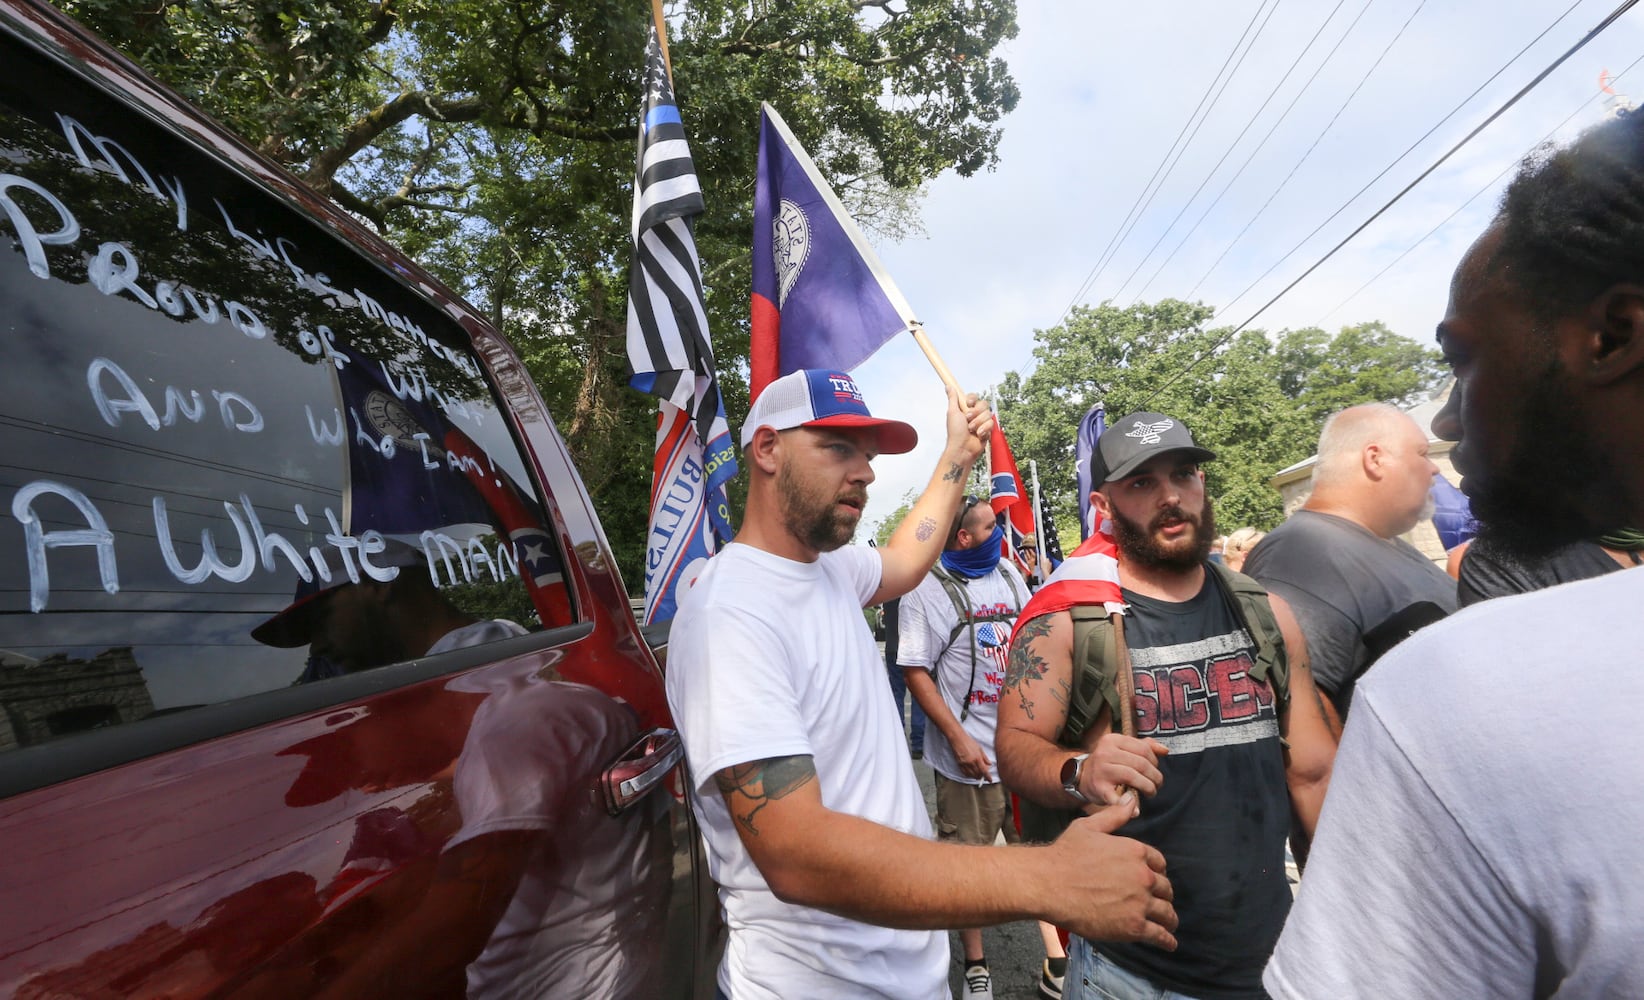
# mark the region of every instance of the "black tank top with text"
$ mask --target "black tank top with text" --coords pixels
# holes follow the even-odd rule
[[[1256,646],[1234,610],[1233,599],[1206,569],[1204,587],[1194,599],[1177,604],[1123,592],[1131,611],[1124,624],[1134,668],[1138,736],[1156,738],[1171,750],[1160,762],[1164,780],[1157,795],[1142,798],[1140,815],[1118,831],[1156,847],[1165,855],[1179,919],[1178,950],[1172,953],[1139,944],[1098,943],[1096,948],[1114,963],[1159,985],[1204,1000],[1265,997],[1259,978],[1288,913],[1292,898],[1283,866],[1290,813],[1274,695],[1269,685],[1249,678]]]

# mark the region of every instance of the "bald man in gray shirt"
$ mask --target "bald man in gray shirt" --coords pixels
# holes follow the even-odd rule
[[[1405,412],[1380,403],[1351,407],[1327,419],[1321,434],[1312,494],[1303,507],[1256,545],[1242,569],[1291,605],[1306,637],[1316,683],[1328,696],[1337,732],[1349,711],[1354,684],[1374,660],[1412,632],[1456,610],[1456,586],[1443,570],[1398,536],[1410,530],[1421,518],[1436,467],[1428,457],[1428,436]]]

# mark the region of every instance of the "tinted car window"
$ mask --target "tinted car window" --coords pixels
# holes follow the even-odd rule
[[[260,644],[251,630],[293,601],[345,580],[384,579],[398,572],[425,572],[463,612],[535,628],[575,620],[552,523],[464,332],[377,264],[158,127],[15,41],[0,38],[0,65],[34,85],[0,102],[0,316],[7,352],[0,378],[0,750],[286,687],[304,676],[308,650]],[[423,555],[409,567],[384,556],[407,545]]]

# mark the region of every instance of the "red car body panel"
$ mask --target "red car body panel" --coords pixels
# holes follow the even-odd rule
[[[136,128],[178,135],[382,269],[466,332],[525,461],[549,530],[557,538],[574,620],[501,642],[175,712],[0,753],[8,795],[0,807],[0,995],[98,997],[393,995],[711,996],[718,914],[675,766],[663,785],[620,816],[609,815],[600,776],[642,733],[670,725],[658,662],[636,625],[596,512],[554,423],[517,354],[480,314],[369,230],[253,152],[66,17],[33,0],[0,0],[0,42],[23,45],[128,106]],[[467,829],[472,801],[541,785],[547,814],[529,828]],[[461,864],[501,875],[510,887],[458,906]],[[0,269],[22,266],[9,248],[0,212]],[[500,929],[526,918],[540,924],[510,943]],[[402,973],[423,965],[407,984],[377,971],[391,958]]]

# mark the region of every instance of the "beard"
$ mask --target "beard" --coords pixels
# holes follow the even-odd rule
[[[1170,571],[1185,572],[1203,564],[1208,557],[1216,532],[1212,501],[1207,495],[1198,516],[1189,515],[1182,507],[1174,506],[1162,511],[1145,526],[1122,515],[1115,507],[1111,512],[1117,547],[1128,560],[1143,566]],[[1160,541],[1156,534],[1164,525],[1184,520],[1192,526],[1190,532],[1174,542]]]
[[[792,535],[817,552],[834,551],[851,541],[860,518],[860,508],[866,504],[866,490],[851,490],[841,494],[825,496],[807,491],[785,463],[778,473],[777,486],[782,502],[784,526]],[[855,515],[845,513],[839,506],[839,500],[855,500],[859,506]]]
[[[1512,450],[1500,467],[1488,470],[1485,476],[1468,478],[1470,510],[1480,523],[1479,540],[1519,561],[1537,561],[1568,544],[1596,536],[1605,526],[1592,524],[1580,500],[1615,480],[1612,460],[1575,421],[1579,408],[1558,377],[1564,370],[1556,359],[1539,375],[1524,396],[1518,409]]]

